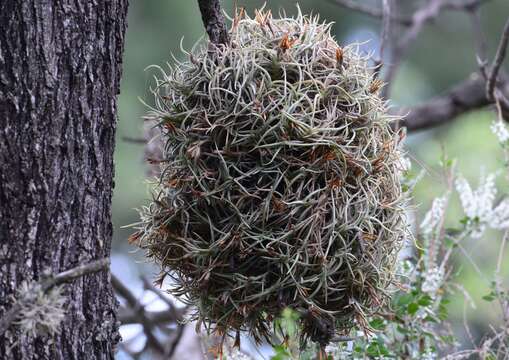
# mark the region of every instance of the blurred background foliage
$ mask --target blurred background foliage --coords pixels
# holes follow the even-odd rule
[[[164,65],[172,60],[171,53],[182,60],[181,47],[188,49],[205,35],[196,1],[184,0],[131,1],[129,10],[127,39],[124,56],[124,68],[120,99],[116,154],[116,181],[113,204],[114,239],[113,244],[113,272],[132,287],[141,289],[140,274],[151,276],[157,271],[143,262],[143,254],[136,252],[126,241],[132,229],[122,227],[138,220],[136,209],[147,203],[151,193],[146,180],[142,145],[128,141],[124,138],[142,138],[143,116],[146,110],[140,99],[152,101],[148,90],[151,80],[151,72],[144,69],[151,64]],[[500,168],[504,161],[502,152],[489,126],[495,116],[494,112],[488,110],[470,113],[448,124],[431,130],[410,134],[405,142],[416,174],[423,168],[427,174],[415,189],[416,221],[418,225],[433,198],[443,193],[445,187],[436,166],[444,152],[450,158],[457,158],[459,171],[473,184],[477,184],[481,171],[488,173]],[[435,23],[428,25],[414,44],[395,81],[391,103],[396,106],[417,104],[436,95],[465,78],[477,68],[474,37],[468,15],[463,12],[444,12]],[[299,3],[304,14],[319,14],[323,20],[334,22],[333,31],[340,45],[355,42],[363,43],[363,51],[376,53],[379,46],[380,21],[341,8],[331,0],[301,0]],[[488,281],[482,278],[472,265],[461,260],[459,280],[473,296],[478,308],[469,310],[469,318],[474,324],[473,332],[479,336],[486,331],[488,321],[496,321],[497,313],[490,311],[490,304],[479,300],[488,293]],[[482,26],[488,43],[490,59],[496,48],[503,25],[509,13],[509,0],[491,0],[482,6]],[[484,237],[466,246],[473,249],[472,257],[488,275],[494,271],[501,235],[489,231]],[[275,15],[284,10],[288,14],[296,14],[296,2],[287,0],[270,0],[265,4]],[[455,326],[461,327],[463,309],[463,298],[459,293],[450,308]],[[250,15],[265,2],[256,0],[237,0],[237,6],[244,7]],[[457,199],[455,199],[454,210],[449,212],[449,221],[453,227],[462,216]],[[233,14],[234,0],[223,0],[223,6],[228,14]],[[399,1],[409,12],[414,10],[418,1]],[[504,190],[509,191],[504,185],[507,174],[500,174],[498,179]],[[509,275],[509,262],[505,262],[504,272]],[[379,5],[380,1],[372,1],[373,6]]]

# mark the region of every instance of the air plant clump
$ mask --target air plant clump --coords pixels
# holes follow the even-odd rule
[[[142,219],[137,232],[130,237],[162,268],[162,278],[167,276],[174,280],[170,292],[196,307],[195,320],[222,335],[247,331],[258,341],[270,337],[273,320],[288,306],[300,314],[303,341],[310,339],[324,346],[336,335],[347,333],[354,325],[368,328],[365,318],[385,304],[398,250],[407,231],[404,215],[405,200],[400,184],[402,156],[399,135],[391,129],[390,123],[397,118],[388,114],[387,105],[378,94],[382,84],[376,77],[369,56],[362,55],[356,45],[340,47],[330,33],[331,26],[300,14],[295,18],[273,19],[269,13],[258,11],[255,18],[236,16],[230,31],[230,44],[216,48],[204,47],[187,54],[188,60],[172,66],[169,72],[162,71],[154,89],[155,103],[146,119],[156,120],[165,144],[160,176],[154,188],[154,200],[141,211]]]

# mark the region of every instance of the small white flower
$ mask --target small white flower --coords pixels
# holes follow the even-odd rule
[[[328,354],[335,354],[339,352],[340,350],[338,345],[333,343],[326,345],[325,352]]]
[[[503,200],[493,209],[489,222],[490,227],[497,229],[505,229],[509,228],[509,199],[507,198]]]
[[[437,357],[436,353],[432,351],[429,351],[425,353],[419,358],[422,360],[435,360]]]
[[[496,195],[495,178],[495,174],[491,174],[486,177],[481,178],[480,186],[473,192],[466,179],[460,176],[456,181],[456,189],[459,195],[462,206],[466,215],[472,219],[477,218],[482,222],[487,221],[491,215],[494,200]]]
[[[448,194],[437,198],[433,201],[431,209],[427,213],[424,218],[420,226],[421,230],[424,234],[428,234],[432,232],[437,226],[444,215],[446,206],[448,199]]]
[[[440,268],[436,267],[428,269],[424,275],[425,279],[422,285],[422,291],[433,297],[435,296],[437,292],[440,288],[442,284],[443,278],[443,273]]]
[[[461,204],[465,213],[469,217],[474,217],[476,212],[476,200],[474,196],[473,192],[469,184],[465,178],[460,176],[456,180],[456,189],[460,198]]]
[[[477,228],[473,230],[472,237],[477,238],[481,237],[485,230],[486,226],[496,229],[505,229],[509,228],[509,199],[505,199],[498,204],[495,208],[493,208],[497,190],[495,186],[495,174],[491,174],[482,178],[479,188],[473,191],[465,178],[459,177],[456,181],[456,189],[459,195],[462,206],[465,213],[470,219],[477,219],[478,223]]]
[[[411,171],[411,165],[412,167],[411,161],[409,158],[402,155],[401,154],[400,161],[400,167],[402,172],[408,172],[410,169]]]
[[[233,346],[225,346],[223,355],[223,358],[230,360],[247,360],[251,359],[249,356],[243,353],[237,348]]]
[[[474,192],[477,202],[477,217],[483,221],[488,220],[491,215],[492,211],[493,205],[497,191],[495,185],[495,174],[491,174],[486,177],[482,177],[479,188]]]
[[[499,120],[495,120],[491,125],[490,127],[491,131],[495,134],[501,143],[506,143],[509,139],[509,131],[507,127],[503,122]]]
[[[397,265],[397,273],[401,276],[409,278],[411,277],[415,269],[415,267],[411,260],[405,259],[406,260],[399,261]]]

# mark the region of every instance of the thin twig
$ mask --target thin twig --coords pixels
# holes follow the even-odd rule
[[[495,57],[493,61],[488,79],[486,86],[487,96],[489,100],[493,101],[495,98],[495,89],[498,75],[502,64],[506,55],[508,45],[509,41],[509,18],[508,18],[503,31],[502,36],[499,43]]]
[[[497,265],[495,273],[495,287],[497,294],[498,301],[501,308],[503,320],[507,327],[509,325],[508,301],[504,298],[502,294],[504,293],[503,286],[503,280],[500,275],[502,266],[502,262],[505,254],[505,248],[509,234],[509,231],[505,231],[502,240],[499,250],[499,254],[497,262]]]
[[[481,74],[485,80],[487,77],[486,67],[487,63],[487,42],[482,30],[481,23],[480,15],[480,11],[478,7],[476,7],[469,11],[472,28],[475,40],[476,52],[477,62],[480,69]]]
[[[391,31],[391,16],[392,10],[393,0],[383,0],[383,20],[381,33],[380,38],[380,47],[379,56],[377,60],[375,60],[374,75],[373,73],[374,78],[378,78],[383,67],[384,61],[384,55],[385,49],[389,43],[389,39]]]
[[[84,265],[80,265],[74,268],[60,273],[53,277],[46,280],[43,284],[43,290],[46,291],[50,290],[52,287],[75,280],[89,274],[95,273],[108,268],[110,262],[109,258],[104,258]]]
[[[354,0],[328,0],[331,2],[350,10],[355,11],[373,18],[379,19],[383,19],[383,10],[374,7],[370,5],[366,5]],[[443,9],[457,11],[467,10],[478,7],[483,3],[492,0],[471,0],[467,1],[448,1],[444,3]],[[391,21],[403,26],[409,27],[414,24],[414,19],[410,16],[395,14],[394,11],[391,15]]]
[[[389,97],[391,87],[398,69],[411,43],[413,43],[422,30],[424,25],[436,18],[444,6],[444,0],[431,0],[414,13],[412,25],[409,29],[397,43],[394,47],[393,56],[391,63],[388,67],[385,79],[386,85],[383,90],[382,95],[385,99]]]
[[[478,8],[484,3],[488,2],[493,0],[466,0],[468,1],[462,0],[449,0],[451,1],[447,1],[444,5],[444,9],[453,10],[462,10],[471,11]]]
[[[391,16],[393,5],[393,0],[383,0],[383,20],[381,36],[380,53],[380,63],[383,63],[384,53],[385,49],[388,45],[391,32]]]
[[[332,2],[343,7],[366,15],[375,18],[383,19],[383,10],[378,9],[372,6],[362,4],[358,1],[350,0],[329,0]],[[405,26],[411,26],[413,21],[411,17],[407,17],[398,15],[393,13],[391,16],[391,20]]]
[[[42,291],[45,292],[58,285],[70,282],[78,278],[107,269],[109,265],[109,258],[104,258],[84,265],[80,265],[76,267],[43,280],[39,282]],[[27,300],[20,299],[8,310],[0,320],[0,333],[4,333],[18,316],[20,311]]]
[[[178,324],[177,326],[177,330],[175,338],[173,340],[170,345],[166,354],[168,359],[172,358],[182,338],[184,332],[185,326],[185,324]]]
[[[509,235],[509,231],[505,231],[503,237],[501,245],[499,250],[499,254],[497,262],[496,272],[495,273],[496,277],[499,277],[501,271],[503,258],[505,253],[505,246]]]
[[[160,299],[170,307],[167,311],[173,316],[174,322],[182,321],[184,315],[188,309],[188,305],[182,309],[178,309],[173,302],[158,289],[145,277],[142,277],[142,279],[145,289],[149,290],[155,294]]]
[[[135,144],[139,144],[143,145],[147,144],[148,141],[146,139],[142,138],[135,137],[123,136],[121,139],[126,142]]]
[[[164,347],[154,335],[153,330],[154,325],[146,316],[144,307],[140,304],[137,298],[117,277],[112,274],[111,277],[112,286],[119,295],[126,300],[127,304],[132,308],[137,315],[140,323],[142,325],[144,333],[147,338],[147,345],[154,349],[154,350],[160,354],[164,354],[165,352]]]
[[[144,313],[149,322],[156,326],[175,323],[176,319],[172,313],[166,310],[152,311],[145,310]],[[121,306],[118,311],[117,316],[122,325],[136,324],[140,324],[140,319],[139,315],[136,310],[133,309],[129,306]]]

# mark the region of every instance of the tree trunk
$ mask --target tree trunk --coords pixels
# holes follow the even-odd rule
[[[110,212],[113,183],[113,156],[115,137],[117,103],[126,20],[127,0],[74,1],[69,0],[0,0],[0,316],[13,305],[13,298],[23,281],[38,280],[47,273],[57,273],[110,255],[112,228]],[[110,359],[119,339],[115,315],[116,303],[110,284],[109,273],[104,271],[78,279],[65,287],[67,312],[60,333],[52,338],[42,336],[32,337],[25,335],[13,324],[0,338],[0,359]]]

